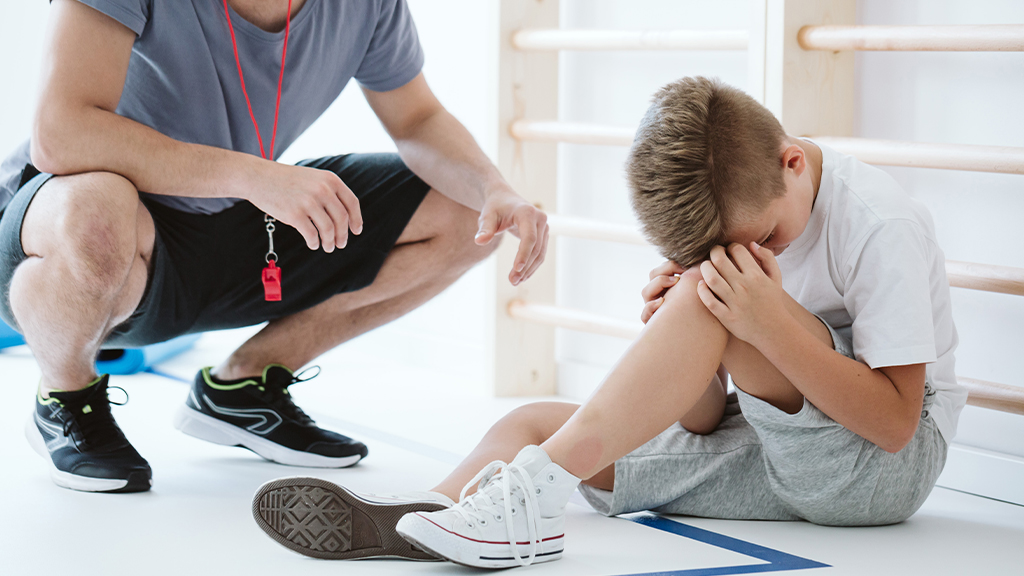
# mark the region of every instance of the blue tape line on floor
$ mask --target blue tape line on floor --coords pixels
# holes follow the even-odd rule
[[[634,574],[628,576],[711,576],[745,574],[829,567],[828,565],[706,530],[654,515],[637,516],[629,519],[633,522],[678,535],[710,545],[762,560],[768,563],[747,565]]]
[[[748,556],[767,562],[760,564],[630,574],[625,576],[722,576],[830,567],[826,564],[796,556],[655,515],[644,515],[628,519],[633,522]],[[462,456],[379,430],[327,416],[317,415],[318,420],[335,424],[397,447],[423,454],[436,460],[451,464],[457,464],[462,461]],[[192,381],[149,368],[146,372],[181,382],[190,383]]]

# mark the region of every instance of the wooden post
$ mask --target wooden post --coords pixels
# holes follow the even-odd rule
[[[765,72],[765,106],[775,114],[789,134],[796,136],[820,135],[851,136],[853,131],[854,93],[854,54],[850,52],[806,51],[798,44],[798,33],[803,26],[816,25],[855,25],[856,0],[768,0],[766,13]]]
[[[514,49],[511,38],[517,30],[529,28],[553,29],[559,27],[559,0],[500,0],[500,11],[498,167],[515,190],[548,213],[556,210],[557,186],[557,142],[522,142],[511,137],[510,127],[517,119],[558,120],[558,52],[525,52]],[[502,396],[547,395],[556,393],[555,328],[515,319],[508,314],[509,303],[518,300],[554,305],[556,258],[554,240],[549,245],[546,260],[533,277],[515,288],[507,280],[519,242],[513,237],[506,237],[498,251],[496,260],[493,338],[491,350],[495,395]]]

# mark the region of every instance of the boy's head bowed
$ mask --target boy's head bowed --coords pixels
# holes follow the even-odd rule
[[[732,227],[753,221],[766,210],[771,201],[786,194],[780,155],[787,135],[778,120],[765,108],[747,94],[716,79],[689,77],[668,84],[656,93],[636,135],[626,166],[633,206],[646,236],[665,257],[687,267],[707,258],[712,246],[723,243]]]

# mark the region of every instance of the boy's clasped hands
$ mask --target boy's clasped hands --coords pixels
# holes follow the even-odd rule
[[[757,341],[771,337],[787,312],[785,311],[781,272],[771,250],[751,242],[748,248],[735,242],[726,247],[716,246],[711,250],[710,257],[698,266],[702,278],[697,285],[698,294],[704,304],[733,335],[756,346]],[[646,323],[663,303],[665,293],[676,284],[686,269],[673,261],[667,261],[650,272],[650,283],[641,291],[645,304],[640,320]]]

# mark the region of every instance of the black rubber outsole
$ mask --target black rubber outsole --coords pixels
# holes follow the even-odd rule
[[[286,478],[265,483],[255,494],[252,505],[253,516],[260,528],[276,541],[291,550],[303,555],[321,559],[400,558],[422,561],[436,561],[440,559],[408,542],[396,532],[395,527],[401,517],[410,512],[444,510],[444,505],[424,502],[385,505],[368,502],[342,487],[325,480],[314,478]]]

